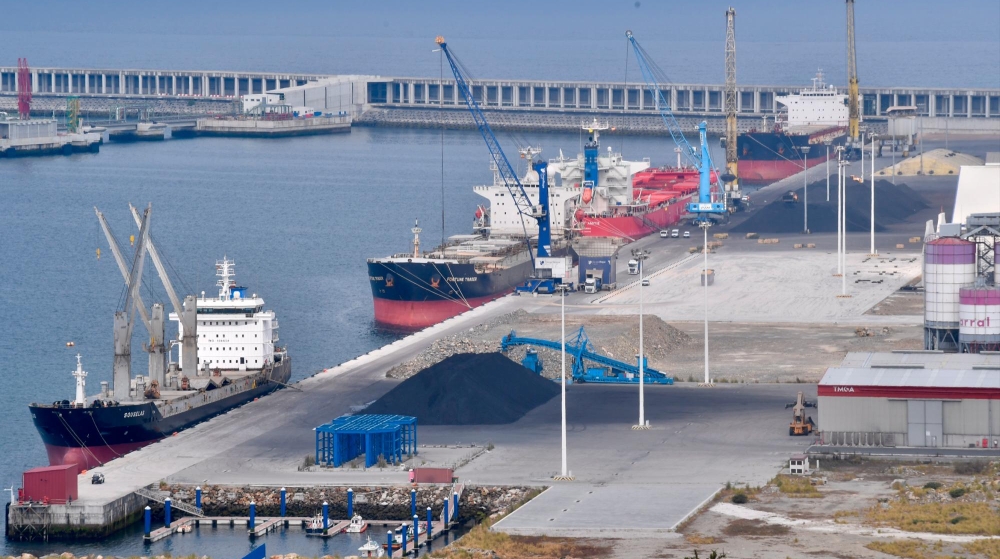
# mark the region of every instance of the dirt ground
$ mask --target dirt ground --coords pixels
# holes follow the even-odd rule
[[[719,322],[709,324],[710,368],[715,382],[817,382],[829,367],[838,365],[848,352],[891,351],[901,349],[923,349],[922,329],[918,326],[871,327],[864,335],[859,335],[857,326],[824,324],[738,323]],[[497,351],[501,338],[516,330],[518,336],[555,340],[560,338],[560,316],[518,312],[467,331],[459,337],[439,340],[434,347],[388,371],[389,377],[404,378],[459,351]],[[662,371],[680,381],[702,381],[704,367],[703,322],[676,322],[668,324],[653,315],[644,319],[644,348],[650,367]],[[638,317],[633,315],[603,315],[599,316],[567,316],[567,339],[572,343],[580,326],[584,327],[595,351],[632,363],[638,352]],[[537,350],[544,364],[543,375],[553,378],[561,373],[561,353],[542,348]],[[525,347],[510,351],[510,358],[519,361],[524,357]]]
[[[903,557],[934,559],[949,557],[1000,557],[1000,540],[981,537],[1000,535],[1000,463],[994,463],[979,474],[958,474],[953,463],[871,461],[820,463],[820,470],[812,475],[815,492],[787,493],[772,483],[762,488],[734,488],[722,491],[702,512],[680,528],[678,538],[610,540],[612,557],[691,558],[696,550],[703,559],[713,550],[726,553],[727,558],[777,559],[810,557],[823,558],[874,558]],[[924,518],[920,521],[926,532],[911,525],[917,522],[904,515],[904,532],[877,514],[907,505],[922,506],[939,502],[948,516],[939,526]],[[979,519],[960,517],[961,507],[979,507],[986,511]],[[734,505],[731,497],[739,491],[749,495],[749,503]],[[949,492],[956,487],[967,488],[968,492],[954,499]],[[961,528],[965,522],[984,520],[985,529],[979,530],[978,525]],[[923,488],[931,482],[942,484],[937,490]],[[782,477],[795,483],[804,478]]]

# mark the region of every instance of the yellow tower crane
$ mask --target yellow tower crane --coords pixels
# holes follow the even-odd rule
[[[860,148],[860,132],[859,87],[857,68],[855,42],[854,7],[854,0],[846,0],[847,16],[847,69],[849,112],[849,140],[851,149]]]
[[[727,207],[731,212],[740,207],[742,197],[738,183],[737,128],[736,54],[735,35],[735,11],[731,6],[726,12],[727,30],[725,48],[725,96],[724,101],[726,116],[726,172],[722,177],[727,195]]]

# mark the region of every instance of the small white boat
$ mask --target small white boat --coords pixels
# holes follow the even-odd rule
[[[306,536],[324,536],[323,522],[321,516],[315,516],[309,523],[306,528]]]
[[[360,547],[359,550],[361,557],[385,557],[383,546],[377,543],[369,536],[365,544]]]
[[[350,523],[346,530],[347,533],[363,533],[367,529],[368,525],[366,521],[359,515],[355,514],[351,519]]]
[[[189,524],[185,524],[183,525],[178,527],[176,530],[177,533],[188,533],[193,531],[193,526]]]

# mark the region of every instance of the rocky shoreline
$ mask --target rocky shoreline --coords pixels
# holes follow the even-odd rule
[[[254,502],[257,515],[263,517],[280,515],[280,487],[215,486],[207,485],[202,487],[202,510],[206,516],[248,516],[250,501]],[[388,520],[397,521],[410,518],[410,486],[388,486],[384,487],[354,487],[354,512],[369,520]],[[522,501],[531,489],[526,487],[502,487],[466,486],[460,499],[459,518],[478,521],[503,511]],[[293,517],[313,517],[321,512],[323,502],[328,502],[330,518],[347,519],[347,487],[290,487],[286,488],[286,515]],[[417,507],[421,512],[430,506],[435,516],[441,514],[444,500],[452,497],[452,485],[421,485],[416,488]],[[195,505],[195,487],[188,485],[164,485],[159,488],[163,498],[169,495],[174,502],[179,501]],[[151,510],[154,518],[163,519],[163,504],[152,503]],[[175,518],[181,513],[174,511]]]

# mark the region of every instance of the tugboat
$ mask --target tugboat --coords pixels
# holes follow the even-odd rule
[[[317,515],[311,520],[309,524],[306,528],[306,536],[326,536],[323,526],[323,521],[321,516]]]
[[[190,295],[180,299],[174,290],[163,263],[149,235],[150,208],[140,217],[135,207],[130,209],[140,228],[130,269],[118,244],[100,211],[95,210],[127,285],[125,303],[114,317],[114,364],[112,382],[102,381],[99,393],[86,394],[86,377],[79,355],[74,376],[76,380],[76,398],[46,404],[30,403],[31,416],[46,448],[50,465],[76,463],[81,471],[95,467],[280,388],[289,380],[292,365],[285,349],[278,346],[276,313],[264,309],[264,300],[234,282],[234,261],[224,258],[216,263],[218,298]],[[168,315],[160,302],[146,308],[141,298],[142,273],[147,252],[153,261],[174,310]],[[132,375],[131,339],[137,317],[148,332],[149,367],[146,375]],[[179,323],[176,343],[165,338],[166,319]],[[178,346],[177,361],[171,361],[174,344]]]

